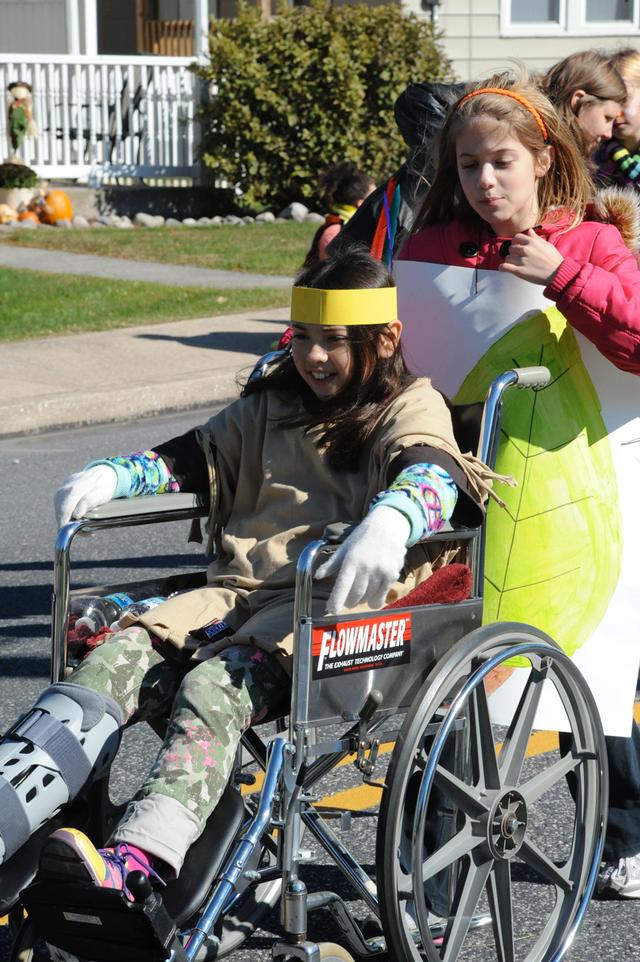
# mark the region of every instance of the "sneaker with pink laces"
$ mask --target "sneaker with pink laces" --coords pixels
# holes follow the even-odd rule
[[[136,870],[142,871],[146,876],[162,881],[152,867],[145,852],[135,846],[124,843],[98,850],[84,833],[74,828],[61,828],[53,833],[47,840],[42,850],[39,869],[39,879],[58,882],[88,882],[101,887],[123,891],[129,900],[133,901],[133,897],[126,885],[127,874]]]

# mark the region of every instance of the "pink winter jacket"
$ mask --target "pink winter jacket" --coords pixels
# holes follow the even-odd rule
[[[618,368],[633,373],[640,373],[640,271],[634,254],[627,248],[617,227],[607,223],[586,220],[573,229],[566,230],[571,220],[570,215],[562,215],[534,229],[538,234],[556,247],[564,258],[543,295],[553,301],[572,326],[586,337]],[[491,270],[496,270],[508,253],[509,238],[495,236],[487,225],[479,221],[455,221],[446,224],[429,226],[408,238],[397,259]]]

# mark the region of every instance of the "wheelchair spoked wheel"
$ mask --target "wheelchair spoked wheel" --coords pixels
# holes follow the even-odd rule
[[[605,744],[598,713],[590,691],[574,665],[546,635],[527,625],[508,623],[485,626],[464,637],[436,664],[407,714],[390,763],[379,818],[376,859],[382,920],[388,945],[393,945],[397,962],[470,962],[479,958],[494,958],[500,962],[554,962],[564,955],[587,908],[601,859],[608,798]],[[487,689],[499,669],[511,668],[517,655],[522,693],[507,725],[497,726],[489,716]],[[566,713],[571,734],[563,756],[552,733],[532,731],[543,689],[554,688]]]

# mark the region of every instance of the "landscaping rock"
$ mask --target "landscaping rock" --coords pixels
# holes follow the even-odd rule
[[[72,224],[74,228],[87,228],[90,226],[89,222],[86,218],[81,215],[75,215],[72,220]]]
[[[143,212],[139,212],[134,215],[133,221],[136,226],[139,226],[153,228],[162,226],[165,222],[165,218],[161,215],[153,215]]]
[[[72,225],[71,220],[67,219],[60,219],[56,221],[55,227],[66,229],[71,229]]]
[[[95,220],[91,225],[92,228],[105,228],[107,225],[101,220]]]
[[[203,217],[198,218],[196,222],[199,226],[211,226],[211,219],[208,217],[203,216]]]
[[[24,220],[26,221],[21,221],[17,222],[15,226],[20,229],[35,229],[39,226],[34,221],[28,220]]]
[[[99,223],[102,226],[109,226],[109,219],[107,216],[103,215],[99,215],[96,219],[95,223]]]
[[[171,217],[165,220],[165,227],[183,227],[183,222],[175,218]]]
[[[255,218],[249,215],[245,215],[242,219],[245,224],[250,224],[255,223]]]
[[[222,216],[218,215],[214,215],[211,219],[211,224],[215,226],[219,225],[223,223],[223,219]]]
[[[289,220],[293,220],[301,223],[309,213],[308,209],[304,204],[297,202],[293,202],[286,207],[280,212],[279,217],[280,219]]]
[[[304,221],[306,223],[315,223],[317,224],[324,223],[325,217],[317,212],[310,212],[305,216]]]
[[[133,223],[127,215],[121,216],[112,213],[107,219],[107,226],[119,228],[133,228]]]
[[[193,218],[185,218],[182,222],[183,226],[192,227],[192,226],[196,226],[197,221]]]
[[[243,225],[244,227],[244,222],[241,218],[236,215],[228,215],[223,219],[223,223],[227,224],[238,225]]]
[[[272,223],[276,221],[275,215],[270,211],[266,211],[259,214],[255,217],[256,222],[263,223]]]

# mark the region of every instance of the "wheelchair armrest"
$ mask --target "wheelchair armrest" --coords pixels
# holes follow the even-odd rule
[[[112,500],[87,512],[83,519],[89,521],[102,521],[131,519],[135,517],[145,518],[150,515],[159,515],[158,520],[171,520],[175,517],[181,517],[188,512],[192,517],[205,516],[208,512],[208,496],[200,494],[178,492],[158,495],[149,495],[132,498],[120,498]]]
[[[437,541],[470,540],[480,532],[478,527],[467,527],[460,525],[451,525],[448,521],[440,530],[421,539],[418,544]],[[354,529],[355,525],[350,525],[346,523],[337,522],[326,527],[321,538],[328,546],[335,547],[342,543]]]
[[[326,526],[322,535],[322,540],[328,545],[337,546],[343,542],[354,529],[356,525],[343,522],[335,522]]]

